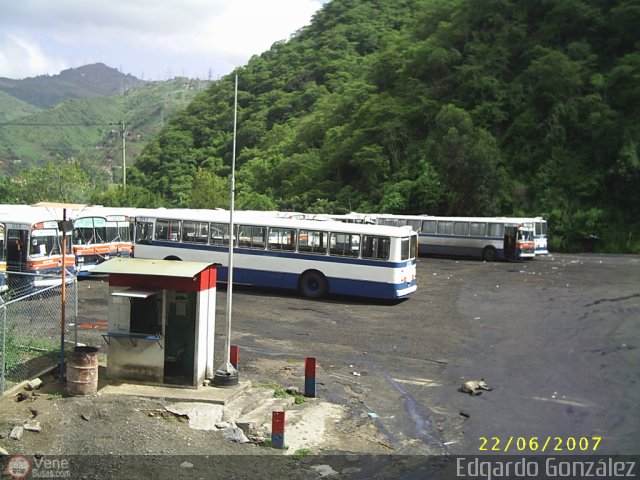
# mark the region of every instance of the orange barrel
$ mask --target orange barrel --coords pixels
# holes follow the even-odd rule
[[[71,396],[81,396],[95,394],[97,393],[98,375],[98,347],[86,346],[76,346],[69,354],[67,361],[67,394]]]

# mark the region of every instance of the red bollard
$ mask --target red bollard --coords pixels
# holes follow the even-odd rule
[[[238,369],[239,357],[239,347],[236,345],[231,345],[230,348],[230,362],[236,370]]]
[[[316,359],[313,357],[306,357],[305,360],[305,383],[304,396],[314,398],[316,395]]]
[[[285,411],[278,412],[273,410],[272,415],[272,435],[271,433],[272,447],[275,448],[284,449],[284,437],[285,415]]]

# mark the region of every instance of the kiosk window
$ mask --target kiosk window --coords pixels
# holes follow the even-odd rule
[[[130,297],[131,306],[130,323],[130,333],[156,334],[162,331],[162,295],[157,294],[142,298]]]

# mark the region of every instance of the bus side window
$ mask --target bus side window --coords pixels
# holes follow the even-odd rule
[[[211,223],[210,228],[210,244],[218,246],[229,246],[229,225],[222,223]]]
[[[471,222],[470,225],[470,234],[471,236],[482,237],[486,236],[487,227],[486,223],[475,222]]]
[[[290,251],[295,250],[296,243],[295,238],[295,229],[279,228],[269,228],[269,236],[268,249],[277,251],[288,250]]]
[[[498,237],[502,238],[504,234],[504,224],[502,223],[490,223],[488,224],[489,228],[489,236],[492,237]]]
[[[453,231],[454,235],[467,236],[469,235],[469,223],[467,222],[454,222],[454,224]]]
[[[168,222],[165,220],[156,220],[154,238],[157,240],[167,240],[168,238]]]
[[[419,220],[408,220],[407,219],[406,224],[411,226],[413,230],[414,231],[419,232],[421,227],[421,221]]]
[[[390,238],[386,237],[381,237],[366,235],[362,236],[362,258],[369,258],[383,260],[388,260],[390,252]]]
[[[182,241],[185,242],[193,243],[195,239],[195,224],[194,222],[184,221],[183,225],[182,236]]]
[[[256,249],[264,249],[266,244],[266,227],[256,226],[248,226],[244,225],[238,227],[238,246],[240,247]]]
[[[359,255],[360,243],[360,235],[343,233],[331,233],[330,244],[330,254],[342,256],[352,256],[356,257]]]
[[[327,250],[328,236],[327,232],[318,231],[300,230],[299,233],[299,246],[298,248],[300,252],[305,252],[319,254],[326,254]]]
[[[433,234],[437,233],[437,221],[433,220],[424,220],[422,223],[422,233]]]
[[[437,232],[439,234],[449,235],[453,234],[453,221],[444,221],[440,220],[442,221],[438,221]]]

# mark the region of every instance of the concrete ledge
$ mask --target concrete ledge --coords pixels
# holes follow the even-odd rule
[[[229,401],[246,390],[250,387],[250,382],[240,382],[237,386],[224,388],[214,387],[200,387],[197,389],[189,389],[177,387],[133,384],[122,383],[106,385],[98,391],[99,394],[125,395],[142,397],[163,399],[172,401],[193,402],[200,402],[224,405]]]

